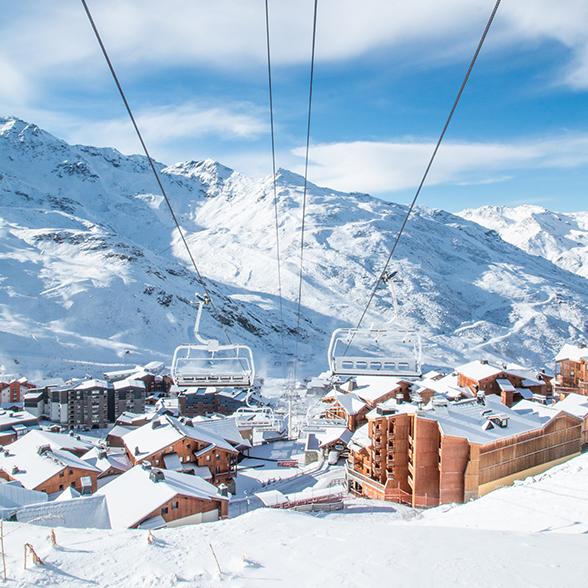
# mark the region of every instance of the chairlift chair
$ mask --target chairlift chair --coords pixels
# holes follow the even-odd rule
[[[390,287],[393,303],[393,312],[390,321],[380,327],[360,328],[338,328],[332,334],[328,350],[328,360],[332,376],[347,376],[370,375],[416,378],[422,375],[421,363],[422,347],[420,335],[416,332],[398,327],[398,310],[395,283],[396,272],[382,274],[382,281]]]
[[[208,296],[202,297],[198,296],[198,309],[194,329],[194,333],[197,343],[180,345],[175,349],[172,361],[171,375],[175,384],[180,387],[204,387],[208,386],[227,387],[251,387],[254,383],[255,369],[252,351],[250,347],[240,344],[230,344],[222,345],[215,339],[206,340],[199,333],[201,319],[204,306],[210,303]]]

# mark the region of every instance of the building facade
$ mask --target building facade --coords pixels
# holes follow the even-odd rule
[[[497,397],[487,397],[483,403],[478,400],[463,401],[453,405],[443,404],[428,410],[419,410],[413,405],[380,407],[368,415],[368,423],[352,437],[347,471],[349,490],[357,495],[409,504],[415,507],[426,507],[455,502],[463,502],[483,495],[516,479],[536,474],[566,459],[579,454],[582,443],[582,419],[565,412],[554,412],[554,416],[546,422],[531,415],[523,417],[501,404]]]

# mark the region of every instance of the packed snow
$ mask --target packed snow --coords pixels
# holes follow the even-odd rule
[[[14,586],[53,585],[74,587],[95,584],[102,586],[260,586],[264,585],[341,587],[362,585],[443,586],[576,587],[584,584],[588,566],[585,556],[588,515],[584,491],[588,484],[588,455],[582,455],[537,477],[523,481],[464,505],[436,508],[422,514],[386,502],[383,509],[373,500],[365,510],[358,503],[336,513],[316,515],[262,508],[226,521],[155,531],[153,544],[147,542],[147,531],[80,530],[56,528],[57,546],[50,545],[48,528],[14,523],[4,523],[8,578]],[[44,564],[23,569],[23,543],[31,542]]]

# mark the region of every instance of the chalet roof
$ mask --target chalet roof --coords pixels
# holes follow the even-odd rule
[[[367,404],[354,393],[348,393],[340,392],[334,389],[333,389],[323,397],[323,400],[333,400],[339,403],[348,415],[357,415]]]
[[[122,425],[115,425],[109,430],[108,435],[109,436],[121,437],[136,429],[133,427],[126,427]]]
[[[515,388],[509,380],[505,378],[500,378],[496,380],[496,381],[501,391],[506,392],[514,392]]]
[[[401,382],[407,382],[401,378],[395,377],[371,376],[356,376],[356,384],[352,392],[362,400],[369,403],[374,403],[389,393],[400,389]]]
[[[555,409],[563,410],[580,418],[585,418],[588,414],[588,397],[575,393],[569,393],[565,399],[560,401],[553,405]]]
[[[3,410],[0,410],[0,430],[5,430],[20,424],[25,425],[34,425],[38,423],[38,418],[34,415],[27,411],[20,411],[16,412]]]
[[[46,432],[32,431],[4,448],[4,452],[0,452],[0,468],[20,483],[26,488],[33,489],[63,470],[67,468],[78,468],[98,473],[98,469],[77,457],[68,451],[54,447],[46,440]],[[45,451],[39,450],[44,447]]]
[[[77,436],[62,433],[58,433],[42,430],[32,430],[26,437],[33,435],[30,439],[37,438],[39,444],[48,444],[54,449],[60,449],[77,452],[82,452],[87,451],[93,447],[93,444],[82,439],[78,439]]]
[[[75,499],[80,497],[81,493],[74,488],[69,486],[55,498],[55,501],[62,501]]]
[[[111,527],[115,529],[129,528],[139,523],[147,516],[166,502],[179,495],[193,497],[202,500],[229,500],[219,494],[216,487],[198,476],[156,468],[145,468],[141,465],[137,465],[98,490],[96,494],[105,496],[107,504]]]
[[[357,450],[371,447],[372,441],[369,436],[368,431],[368,424],[364,424],[355,431],[352,436],[349,444],[349,448],[353,450]]]
[[[366,415],[368,419],[380,418],[385,416],[381,411],[387,411],[391,414],[405,413],[410,414],[417,412],[418,408],[416,404],[407,402],[403,402],[399,403],[395,398],[391,398],[386,401],[379,404]]]
[[[495,395],[488,395],[485,399],[485,404],[480,404],[475,400],[467,400],[436,407],[418,413],[420,417],[436,420],[439,424],[441,431],[446,435],[466,438],[473,443],[484,444],[500,439],[506,438],[526,432],[542,428],[548,421],[534,413],[522,414],[502,404],[499,397]],[[502,427],[497,425],[487,426],[489,418],[495,416],[506,422],[506,426]],[[552,418],[558,415],[557,411]]]
[[[150,422],[129,432],[122,438],[125,446],[139,458],[144,458],[165,448],[185,437],[235,453],[233,446],[220,436],[205,428],[197,425],[192,426],[168,415],[164,415],[155,418]],[[135,448],[139,448],[139,454],[135,453]]]
[[[501,367],[498,367],[489,363],[478,360],[475,360],[457,367],[456,372],[465,376],[473,380],[478,381],[498,375],[504,371]]]
[[[581,360],[588,361],[588,347],[584,346],[582,347],[570,344],[564,344],[564,345],[555,358],[555,361],[558,362],[566,360],[572,360],[570,361],[580,362]]]
[[[317,439],[320,447],[322,447],[338,441],[346,445],[350,442],[353,434],[350,430],[345,427],[325,427],[324,429],[315,431],[313,432]]]
[[[131,464],[125,453],[116,453],[95,447],[90,450],[81,457],[82,460],[97,468],[103,473],[112,468],[123,472],[131,468]]]
[[[235,446],[240,447],[250,447],[251,443],[242,436],[236,424],[235,418],[231,417],[213,418],[200,417],[192,419],[193,424],[199,428],[207,430],[220,437]]]
[[[462,395],[471,396],[471,391],[467,388],[461,387],[457,385],[458,377],[456,372],[438,377],[424,377],[420,380],[415,381],[415,385],[422,389],[432,390],[435,392],[443,394],[454,398]],[[419,390],[417,387],[417,393]]]

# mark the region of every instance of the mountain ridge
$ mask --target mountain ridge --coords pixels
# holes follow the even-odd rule
[[[7,372],[34,370],[55,375],[101,371],[101,364],[128,365],[150,358],[169,360],[175,346],[189,339],[194,316],[193,293],[200,289],[178,235],[144,157],[124,155],[114,149],[70,145],[33,125],[0,118],[0,287],[0,363]],[[231,331],[231,338],[254,346],[263,375],[283,376],[285,361],[279,352],[282,334],[291,353],[297,336],[305,376],[326,368],[326,348],[331,329],[356,322],[407,208],[360,192],[347,194],[309,183],[307,209],[301,331],[295,332],[302,188],[300,175],[280,169],[277,178],[285,325],[280,324],[276,291],[275,227],[272,178],[253,179],[211,160],[171,164],[156,164],[194,255],[220,310],[215,317]],[[399,298],[404,324],[423,333],[428,365],[444,365],[474,356],[505,356],[516,361],[547,363],[560,343],[579,338],[586,329],[586,280],[505,242],[494,232],[446,211],[420,208],[413,213],[393,266],[400,271]],[[379,324],[391,315],[390,293],[380,289],[365,323]],[[206,334],[224,340],[222,329],[209,315],[205,319]]]

